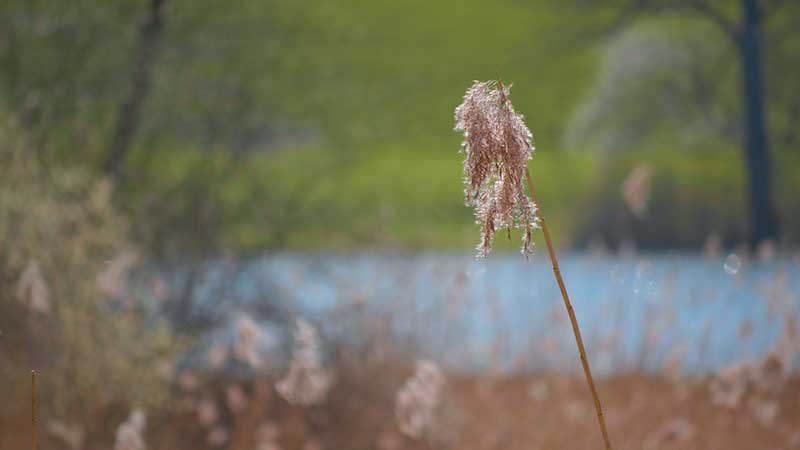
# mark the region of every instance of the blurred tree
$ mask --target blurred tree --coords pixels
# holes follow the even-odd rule
[[[77,0],[63,3],[46,0],[9,0],[0,3],[0,110],[14,115],[32,138],[28,149],[39,152],[42,160],[56,168],[65,163],[97,168],[119,184],[124,173],[126,181],[117,192],[116,201],[133,222],[134,235],[147,238],[140,244],[158,246],[158,253],[179,252],[191,249],[210,254],[231,243],[242,221],[266,236],[285,232],[276,228],[293,225],[263,220],[258,205],[274,210],[273,199],[283,198],[270,179],[245,179],[244,169],[254,163],[258,153],[306,146],[347,121],[346,116],[320,107],[321,103],[335,105],[348,95],[325,85],[343,86],[345,73],[330,75],[324,44],[333,32],[318,4],[298,5],[290,0],[272,0],[256,3],[245,0],[232,0],[224,4],[214,0]],[[257,164],[268,167],[275,162],[258,156]],[[265,189],[276,194],[251,199]],[[267,238],[247,238],[263,243]]]
[[[749,182],[751,241],[754,245],[765,239],[777,237],[778,225],[772,199],[770,157],[765,115],[763,87],[763,70],[761,50],[761,37],[764,19],[758,0],[742,0],[742,17],[740,26],[718,21],[737,46],[741,67],[742,85],[745,119],[745,148]]]
[[[32,147],[40,152],[47,148],[61,159],[67,158],[82,162],[93,161],[99,149],[107,139],[107,129],[111,122],[112,112],[122,99],[120,93],[125,92],[121,82],[128,62],[134,27],[139,2],[135,0],[111,0],[107,2],[92,0],[78,0],[67,2],[53,2],[45,0],[7,0],[0,3],[0,108],[13,113],[33,137]]]
[[[713,127],[727,137],[738,135],[730,120],[730,106],[721,94],[726,84],[725,72],[719,70],[728,61],[737,61],[739,77],[740,118],[743,135],[740,139],[748,178],[750,241],[754,246],[766,239],[775,239],[778,233],[778,222],[773,202],[769,132],[766,115],[767,99],[765,94],[763,40],[767,19],[778,16],[780,9],[790,2],[782,0],[741,0],[737,9],[733,3],[708,0],[628,0],[621,2],[606,2],[617,7],[619,11],[612,28],[624,26],[635,18],[667,12],[680,13],[703,19],[717,28],[731,45],[732,51],[716,45],[708,33],[682,35],[672,39],[672,44],[656,35],[628,36],[611,47],[606,57],[620,64],[618,68],[607,67],[598,91],[601,96],[614,97],[612,76],[646,76],[636,80],[639,95],[629,101],[638,103],[636,118],[627,125],[637,130],[630,137],[643,132],[642,125],[668,117],[686,125],[691,122],[684,130],[696,134],[699,125]],[[591,104],[577,117],[573,134],[580,135],[593,128]],[[654,96],[663,95],[660,102],[653,102]],[[678,114],[691,110],[692,114],[683,117]],[[635,75],[625,73],[630,68],[634,69]],[[691,106],[679,103],[686,99]],[[733,17],[738,8],[738,18]]]
[[[131,88],[127,98],[122,105],[106,160],[104,169],[106,174],[114,184],[118,183],[122,175],[124,160],[139,125],[142,106],[150,90],[150,81],[152,70],[161,41],[165,7],[168,0],[150,0],[147,14],[139,30],[139,42],[132,69]]]
[[[0,107],[16,115],[24,125],[59,156],[99,166],[109,175],[121,170],[121,162],[142,146],[158,147],[166,143],[195,148],[265,149],[296,140],[314,139],[321,134],[316,130],[331,121],[338,128],[346,119],[329,111],[320,113],[320,104],[330,105],[346,98],[346,94],[332,96],[329,85],[345,82],[344,74],[336,74],[336,81],[321,59],[327,49],[322,45],[333,33],[316,4],[299,6],[288,0],[272,0],[255,3],[244,0],[233,0],[224,4],[214,0],[79,0],[55,3],[45,0],[9,0],[0,3]],[[166,7],[169,6],[169,26],[164,26]]]
[[[4,380],[11,380],[25,369],[38,368],[43,374],[43,410],[54,419],[111,410],[117,404],[151,407],[164,406],[169,383],[153,369],[159,361],[169,360],[180,347],[179,340],[159,317],[150,321],[136,291],[124,289],[128,268],[135,260],[136,248],[128,241],[128,225],[111,204],[111,186],[104,180],[99,180],[85,168],[64,166],[55,171],[45,167],[30,146],[29,136],[16,120],[0,113],[0,218],[0,240],[6,244],[0,254],[0,329],[4,330],[0,374]],[[0,389],[4,398],[10,398],[9,385],[5,383]]]
[[[685,147],[720,139],[729,144],[739,143],[738,106],[735,101],[735,81],[732,76],[732,53],[724,41],[705,26],[685,28],[676,34],[668,27],[645,23],[632,27],[614,37],[606,46],[599,74],[591,91],[569,124],[565,138],[567,146],[572,148],[584,145],[588,142],[604,151],[642,146],[667,137],[677,137]]]

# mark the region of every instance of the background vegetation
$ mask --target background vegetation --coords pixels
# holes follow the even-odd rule
[[[677,245],[698,248],[713,231],[730,244],[746,239],[747,207],[743,165],[738,144],[742,137],[736,61],[723,35],[698,14],[661,12],[646,14],[632,26],[617,26],[625,7],[611,3],[583,15],[581,6],[508,1],[487,9],[478,3],[421,2],[325,3],[273,0],[266,2],[165,2],[158,50],[150,62],[150,88],[142,102],[141,118],[127,154],[117,203],[131,222],[135,239],[159,255],[273,248],[438,247],[462,248],[474,241],[470,215],[459,198],[459,137],[452,131],[452,109],[471,80],[500,77],[514,84],[515,105],[527,116],[539,150],[531,167],[561,242],[585,242],[595,230],[613,243],[642,225],[635,216],[619,219],[608,203],[621,202],[620,187],[628,166],[646,160],[655,174],[654,197],[661,199],[648,210],[645,220],[670,228],[666,234],[630,235],[640,246],[664,248]],[[121,107],[131,95],[148,2],[128,0],[99,3],[87,0],[58,4],[11,0],[2,5],[2,107],[30,135],[31,149],[50,165],[74,164],[101,175],[112,142]],[[776,203],[786,239],[795,239],[796,143],[796,51],[796,9],[790,5],[776,12],[765,28],[764,51],[768,116],[773,148]],[[708,220],[694,220],[704,209],[713,210]]]
[[[351,334],[327,336],[324,363],[338,376],[324,405],[301,407],[282,399],[272,386],[285,367],[259,367],[241,343],[257,335],[277,363],[286,363],[294,316],[303,314],[299,296],[258,275],[258,255],[328,252],[354,253],[467,252],[479,241],[472,214],[462,200],[460,137],[453,130],[453,110],[471,81],[498,78],[514,84],[512,99],[532,130],[537,150],[529,169],[558,244],[576,250],[706,251],[706,263],[753,238],[754,209],[748,194],[751,164],[745,163],[748,110],[742,103],[742,47],[728,35],[742,32],[745,6],[760,4],[761,71],[772,201],[778,221],[777,249],[788,254],[800,239],[800,151],[800,5],[793,1],[633,0],[585,1],[359,0],[3,0],[0,4],[0,374],[5,405],[28,404],[28,370],[35,366],[42,374],[41,421],[45,447],[142,449],[119,444],[140,408],[148,414],[146,437],[152,448],[314,449],[325,448],[473,448],[588,447],[599,443],[583,388],[557,373],[500,375],[503,369],[451,375],[436,416],[442,426],[412,439],[395,425],[394,395],[411,373],[419,348],[396,334],[398,316],[368,309],[364,298],[380,289],[344,279],[333,312],[318,321]],[[686,442],[720,448],[800,446],[796,431],[798,382],[787,375],[797,354],[795,260],[784,259],[742,295],[769,299],[772,322],[740,322],[740,350],[758,325],[775,335],[780,320],[789,350],[710,377],[685,377],[667,361],[653,373],[643,373],[647,341],[640,365],[600,383],[609,400],[609,426],[623,448],[671,448]],[[665,308],[663,329],[671,328],[683,292],[671,272],[658,288],[651,261],[628,263],[632,280],[623,280],[619,266],[590,265],[575,284],[593,293],[592,274],[609,275],[615,287],[639,300],[663,287]],[[446,280],[431,266],[430,273],[457,315],[468,290],[481,283],[486,271],[470,265]],[[553,355],[562,326],[557,313],[539,310],[530,322],[546,324],[532,340],[539,360],[574,361],[573,355]],[[693,305],[728,294],[721,287],[751,263],[742,250],[725,260],[725,274],[691,288]],[[28,443],[28,411],[0,407],[0,448],[20,448]],[[651,331],[651,317],[633,317],[620,302],[615,323]],[[222,341],[234,370],[227,372],[204,365]],[[600,335],[591,357],[612,348],[623,361],[626,344]],[[236,295],[249,272],[258,295],[248,304]],[[775,246],[763,245],[752,267],[768,270]],[[415,293],[406,285],[390,296],[398,312]],[[308,272],[280,274],[297,282],[325,269],[309,264]],[[501,354],[508,327],[497,321],[495,342]],[[452,332],[437,322],[425,330],[430,337]],[[687,266],[704,277],[699,257]],[[502,310],[488,298],[486,316]],[[497,239],[501,251],[517,245]],[[630,194],[643,203],[632,208]]]

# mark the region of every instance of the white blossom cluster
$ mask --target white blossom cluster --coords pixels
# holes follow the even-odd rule
[[[126,420],[119,427],[116,432],[116,438],[114,450],[145,450],[146,446],[142,435],[145,429],[146,419],[144,412],[139,409],[133,409]]]
[[[333,381],[333,376],[323,366],[316,328],[304,320],[300,319],[297,322],[297,330],[295,334],[295,346],[287,375],[276,384],[276,389],[285,400],[292,404],[307,405],[317,404],[323,401]]]
[[[417,362],[414,374],[406,382],[396,395],[395,413],[399,429],[407,435],[416,438],[421,436],[423,432],[432,425],[434,418],[434,413],[440,399],[441,390],[445,381],[444,375],[435,363],[425,360],[421,360]]]

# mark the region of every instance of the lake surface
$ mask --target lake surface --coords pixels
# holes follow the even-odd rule
[[[531,263],[516,254],[496,255],[476,262],[471,254],[270,254],[245,261],[211,264],[196,294],[215,304],[219,291],[214,283],[235,272],[235,280],[224,293],[243,311],[264,301],[276,302],[282,307],[319,325],[323,334],[343,338],[358,336],[378,323],[419,348],[421,354],[455,369],[537,369],[576,370],[579,364],[571,329],[546,253],[540,251]],[[799,317],[800,265],[797,258],[779,257],[766,262],[747,261],[732,253],[712,258],[689,254],[666,254],[619,256],[566,253],[561,256],[561,267],[584,337],[594,370],[601,374],[641,369],[660,370],[667,367],[691,373],[707,372],[744,359],[756,359],[774,348],[789,317]],[[224,311],[232,312],[229,301]]]

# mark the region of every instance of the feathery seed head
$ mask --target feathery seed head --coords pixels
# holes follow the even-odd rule
[[[40,313],[44,315],[49,315],[51,311],[50,292],[45,279],[39,266],[35,261],[30,261],[22,273],[17,285],[17,296],[26,306],[31,312]]]
[[[288,372],[284,378],[275,385],[279,394],[290,403],[302,405],[312,405],[321,403],[325,398],[327,393],[333,382],[333,375],[324,368],[316,329],[305,320],[299,319],[297,323],[297,330],[295,334],[295,344]]]
[[[477,247],[479,259],[491,252],[493,236],[496,230],[515,226],[524,230],[521,252],[528,258],[532,253],[531,232],[537,227],[536,206],[525,193],[523,180],[528,161],[534,149],[531,132],[524,123],[522,116],[516,113],[509,98],[510,86],[504,86],[502,82],[490,81],[483,82],[475,81],[465,94],[463,102],[455,110],[455,130],[464,132],[464,139],[461,150],[466,156],[463,164],[466,204],[474,208],[477,223],[482,226],[481,241]]]
[[[422,433],[433,425],[434,413],[440,399],[441,390],[445,382],[445,377],[436,364],[427,360],[421,360],[417,362],[414,374],[406,382],[396,395],[395,413],[400,431],[409,436],[415,438],[420,437]]]
[[[146,424],[146,417],[143,411],[139,409],[133,409],[129,416],[118,428],[116,432],[115,450],[144,450],[146,446],[143,439],[143,434]]]

